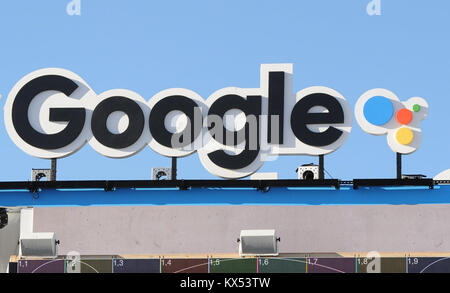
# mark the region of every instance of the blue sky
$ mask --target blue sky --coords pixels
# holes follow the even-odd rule
[[[213,91],[228,86],[259,87],[259,68],[261,63],[294,63],[294,93],[308,86],[319,85],[331,87],[343,94],[353,108],[359,96],[369,89],[380,87],[393,91],[403,100],[416,96],[423,96],[430,105],[429,116],[422,122],[423,138],[422,147],[414,153],[403,158],[404,173],[422,173],[431,177],[450,167],[450,157],[446,154],[450,148],[449,124],[450,94],[450,1],[382,0],[382,16],[368,16],[365,9],[370,0],[314,0],[272,1],[262,0],[148,1],[81,0],[81,16],[70,16],[65,12],[69,0],[5,0],[0,2],[0,94],[4,95],[0,102],[2,109],[10,89],[21,77],[37,69],[48,67],[62,67],[80,74],[98,94],[109,89],[124,88],[136,91],[147,100],[161,90],[174,87],[184,87],[195,91],[206,99]],[[395,176],[395,155],[387,145],[386,138],[365,134],[354,120],[352,132],[345,144],[335,152],[325,157],[325,168],[333,177],[342,179],[363,178],[383,178]],[[130,158],[117,160],[103,157],[87,146],[71,156],[58,161],[58,179],[149,179],[152,166],[170,166],[170,159],[158,155],[149,148]],[[1,122],[0,131],[0,149],[3,164],[0,180],[28,180],[31,168],[50,167],[50,162],[28,156],[13,144]],[[279,172],[280,178],[296,178],[295,170],[298,165],[318,161],[312,156],[286,156],[265,164],[260,172]],[[202,167],[197,154],[179,160],[179,178],[215,178]]]

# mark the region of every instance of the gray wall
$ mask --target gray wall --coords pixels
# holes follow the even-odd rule
[[[20,224],[20,213],[10,213],[9,218],[8,225],[4,229],[0,230],[0,273],[5,273],[7,269],[9,261],[11,255],[16,255],[18,252],[18,247]]]
[[[34,232],[56,232],[56,238],[62,241],[59,250],[61,255],[73,250],[77,251],[84,255],[117,254],[144,254],[237,253],[238,249],[236,241],[241,229],[275,229],[281,238],[280,252],[285,253],[318,252],[365,252],[375,250],[382,252],[450,252],[450,205],[427,205],[367,206],[159,206],[137,207],[91,207],[35,208]]]

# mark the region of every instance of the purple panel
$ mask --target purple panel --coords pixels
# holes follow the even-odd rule
[[[113,259],[113,273],[160,273],[160,259]]]
[[[310,273],[355,273],[356,269],[355,268],[356,265],[355,258],[308,258],[307,263],[307,272]]]
[[[162,273],[208,273],[208,259],[163,259],[161,262],[162,269]]]
[[[440,257],[442,258],[434,257],[419,257],[415,258],[411,257],[407,259],[408,267],[408,273],[450,273],[450,258],[446,257]]]
[[[65,273],[65,264],[63,259],[56,259],[54,260],[19,260],[18,265],[18,273]]]

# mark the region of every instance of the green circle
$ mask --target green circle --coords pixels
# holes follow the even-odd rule
[[[415,112],[419,112],[421,108],[420,105],[416,104],[414,105],[413,106],[413,111]]]

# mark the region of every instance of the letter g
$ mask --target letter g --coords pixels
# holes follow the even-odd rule
[[[44,134],[34,129],[30,123],[28,116],[29,107],[33,99],[39,94],[45,91],[56,91],[64,93],[66,96],[70,96],[78,87],[76,83],[70,79],[62,76],[54,75],[44,75],[31,80],[22,87],[17,94],[12,106],[12,119],[13,125],[18,135],[27,143],[37,148],[48,150],[63,148],[73,142],[80,134],[85,124],[86,112],[85,108],[51,108],[49,114],[49,120],[53,122],[68,122],[67,126],[61,131],[55,134]]]

